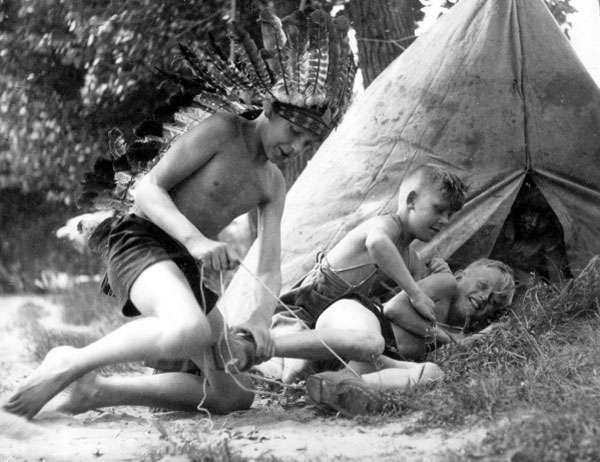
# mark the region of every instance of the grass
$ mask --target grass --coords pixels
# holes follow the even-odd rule
[[[454,345],[434,352],[429,359],[438,363],[446,373],[443,382],[420,387],[394,394],[388,415],[362,418],[361,423],[376,426],[383,421],[417,411],[421,417],[406,432],[419,432],[426,428],[443,427],[454,430],[482,423],[492,429],[480,445],[465,448],[461,453],[447,453],[447,461],[483,460],[582,462],[600,460],[600,313],[600,258],[595,257],[578,277],[561,288],[539,284],[520,296],[510,311],[500,319],[506,325],[484,338],[476,340],[468,346]],[[85,332],[46,330],[40,323],[28,322],[34,355],[41,360],[49,349],[59,344],[83,345],[95,340],[120,325],[123,320],[112,300],[98,293],[96,284],[78,285],[75,290],[54,295],[51,301],[64,307],[64,320],[75,326],[96,326],[94,330]],[[197,432],[189,437],[171,441],[162,449],[204,460],[202,454],[211,454],[211,460],[241,460],[224,448],[210,448],[198,439]],[[137,366],[127,365],[120,368],[105,368],[108,373],[130,370]],[[303,398],[294,395],[286,405],[292,405]],[[166,454],[148,454],[149,461]]]
[[[442,384],[412,390],[397,398],[401,412],[420,410],[425,412],[413,431],[433,426],[452,427],[482,422],[504,422],[509,415],[511,421],[501,424],[484,439],[483,445],[457,456],[456,460],[497,460],[530,461],[600,461],[600,322],[600,260],[596,256],[577,278],[559,290],[542,284],[532,288],[519,299],[503,319],[507,326],[468,346],[455,346],[439,351],[432,358],[447,372]]]

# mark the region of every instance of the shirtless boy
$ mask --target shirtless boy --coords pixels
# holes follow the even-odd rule
[[[239,259],[225,243],[214,240],[217,234],[235,218],[257,207],[259,258],[254,273],[258,281],[255,286],[255,311],[242,327],[246,335],[227,335],[227,344],[233,347],[238,369],[247,367],[245,352],[250,348],[255,360],[260,361],[273,355],[274,347],[268,328],[276,304],[270,293],[280,293],[280,224],[286,189],[283,176],[275,163],[313,148],[340,119],[349,101],[347,94],[328,85],[304,94],[308,82],[295,82],[296,87],[285,81],[276,81],[264,95],[263,112],[253,120],[230,114],[214,114],[179,137],[137,186],[134,209],[112,225],[108,243],[108,283],[124,314],[138,317],[97,341],[81,349],[64,346],[51,350],[43,362],[24,382],[4,406],[7,411],[31,418],[54,396],[73,382],[99,367],[120,362],[191,358],[201,368],[203,377],[182,373],[161,374],[124,381],[114,404],[135,404],[193,410],[200,404],[212,412],[222,413],[249,407],[254,395],[239,387],[238,383],[248,383],[248,378],[231,376],[216,365],[213,344],[226,357],[223,318],[215,306],[217,296],[201,285],[201,267],[219,271],[233,268]],[[351,82],[353,75],[347,71],[353,64],[350,48],[337,47],[336,65],[344,69],[343,77]],[[340,71],[333,64],[327,77],[339,82]],[[328,16],[319,23],[331,30]],[[310,56],[298,56],[308,62]],[[225,363],[233,358],[223,357]]]
[[[399,189],[397,212],[374,217],[357,226],[325,255],[320,253],[316,266],[290,291],[282,296],[281,300],[287,306],[279,306],[273,321],[273,335],[282,335],[291,331],[302,330],[305,326],[287,311],[291,309],[311,329],[325,307],[342,296],[354,293],[367,297],[372,295],[372,289],[380,286],[381,282],[387,279],[406,293],[415,309],[428,320],[435,321],[434,303],[415,281],[423,276],[422,266],[415,253],[409,246],[416,239],[426,242],[431,240],[448,222],[452,214],[461,208],[464,203],[467,188],[460,178],[437,165],[425,164],[416,167],[406,175]],[[272,361],[264,366],[264,372],[270,375],[279,375],[273,368],[280,368],[283,383],[290,383],[305,369],[306,361],[287,358],[279,361],[279,367]]]

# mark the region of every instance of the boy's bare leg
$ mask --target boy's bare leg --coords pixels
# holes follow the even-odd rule
[[[351,360],[368,362],[373,361],[383,352],[384,344],[379,323],[375,315],[361,304],[353,300],[340,300],[325,310],[318,320],[315,329],[289,333],[275,338],[275,356],[283,357],[282,374],[282,382],[290,383],[303,374],[310,365],[312,360],[322,360],[335,359],[338,355],[346,360]]]
[[[194,359],[205,375],[199,376],[187,373],[168,373],[130,377],[103,377],[92,372],[81,378],[62,394],[57,396],[50,404],[54,410],[75,414],[109,406],[130,405],[157,407],[190,412],[197,411],[199,405],[212,413],[222,414],[251,407],[253,400],[252,383],[248,374],[238,374],[233,376],[223,371],[216,370],[212,349],[206,349],[202,357]],[[224,327],[222,316],[218,310],[214,310],[207,316],[214,332],[222,332]],[[224,351],[225,361],[230,359]]]
[[[387,391],[404,389],[419,384],[424,384],[432,381],[441,380],[443,377],[443,372],[436,364],[429,362],[419,363],[395,360],[385,356],[381,356],[377,361],[376,369],[369,373],[364,369],[361,371],[363,380],[368,384],[382,391]]]
[[[49,352],[42,364],[30,375],[4,406],[7,411],[32,418],[45,403],[75,380],[98,367],[116,363],[161,358],[202,357],[211,344],[218,338],[219,332],[214,333],[207,318],[200,309],[190,288],[182,273],[173,262],[165,261],[152,265],[141,274],[132,286],[130,298],[144,317],[131,321],[99,340],[83,348],[59,347]]]
[[[291,383],[310,367],[312,360],[327,360],[339,357],[361,361],[373,361],[383,350],[383,339],[378,331],[372,331],[352,329],[317,328],[313,330],[307,330],[275,338],[276,355],[283,357],[282,374],[281,380],[285,383]]]
[[[223,372],[215,372],[221,377],[213,378],[213,382],[205,381],[204,377],[186,373],[168,373],[131,377],[103,377],[91,372],[77,381],[69,388],[49,403],[52,410],[74,414],[111,406],[134,405],[163,408],[191,412],[197,411],[199,405],[212,413],[221,414],[249,408],[253,401],[254,393],[246,391],[252,389],[252,382],[247,374],[239,374],[234,378]],[[240,383],[246,390],[240,388]]]

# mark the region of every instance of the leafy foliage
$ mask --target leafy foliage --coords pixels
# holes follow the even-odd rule
[[[167,94],[154,68],[178,66],[177,42],[204,40],[209,31],[222,41],[231,5],[228,0],[179,0],[172,2],[93,0],[86,2],[82,0],[0,0],[0,65],[3,71],[0,81],[0,188],[17,187],[25,191],[41,191],[50,199],[70,201],[84,168],[88,168],[92,159],[106,150],[106,134],[114,125],[126,130],[152,114],[152,110]],[[256,29],[255,17],[266,2],[259,0],[238,1],[239,18],[245,18],[246,25]],[[566,14],[573,11],[568,0],[546,0],[559,22],[564,23]],[[330,7],[339,1],[310,1],[310,7]],[[276,7],[282,8],[283,2],[274,2]]]
[[[186,0],[166,3],[147,0],[132,2],[67,0],[59,2],[48,0],[0,0],[0,65],[4,71],[0,83],[0,187],[17,186],[26,191],[43,191],[51,198],[69,200],[84,167],[98,154],[106,149],[106,131],[115,125],[127,128],[152,115],[152,107],[165,96],[154,68],[174,66],[178,41],[202,40],[207,30],[216,31],[225,30],[227,1],[223,0]]]

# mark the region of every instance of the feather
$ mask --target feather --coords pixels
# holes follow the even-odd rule
[[[223,61],[218,53],[211,53],[207,50],[197,52],[180,44],[183,53],[186,60],[189,64],[197,78],[203,84],[201,90],[217,93],[224,95],[229,95],[241,89],[243,91],[249,89],[249,82],[244,82],[240,77],[240,73],[230,69],[227,62]]]
[[[270,68],[274,74],[274,81],[283,80],[283,85],[286,94],[289,94],[287,80],[287,76],[285,71],[287,58],[285,50],[287,38],[282,26],[282,21],[268,8],[262,10],[259,20],[261,23],[261,27],[264,49],[267,53],[268,58],[266,60]]]
[[[91,172],[84,172],[83,179],[80,183],[81,192],[76,199],[76,202],[79,207],[94,207],[96,198],[101,195],[109,195],[115,187],[114,174],[112,165],[113,160],[105,158],[100,158],[95,161]]]
[[[243,65],[245,70],[248,74],[250,81],[254,86],[263,88],[267,93],[271,93],[270,88],[272,83],[264,61],[260,55],[256,45],[249,35],[240,25],[235,22],[229,22],[229,35],[232,41],[235,51]]]
[[[121,130],[117,128],[113,128],[108,132],[109,144],[109,151],[114,159],[118,159],[126,153],[128,147],[124,136]]]
[[[204,55],[207,60],[214,62],[216,67],[222,72],[233,82],[237,83],[236,95],[244,102],[248,104],[258,105],[262,105],[262,95],[258,90],[240,70],[222,51],[217,45],[212,34],[209,33],[209,41],[210,45],[205,51]]]
[[[340,71],[340,64],[343,64],[347,54],[347,49],[349,49],[348,35],[349,27],[349,20],[344,16],[338,16],[332,20],[330,31],[329,58],[329,66],[325,86],[328,94],[335,94],[335,87],[337,76]]]
[[[328,72],[329,58],[329,29],[331,18],[328,14],[321,10],[315,10],[309,17],[309,45],[308,54],[309,66],[306,93],[308,97],[307,106],[316,106],[321,104],[326,101],[325,84]]]
[[[185,62],[196,76],[200,77],[202,80],[211,82],[207,70],[207,65],[198,57],[196,53],[186,46],[181,43],[178,44],[182,56]]]
[[[126,156],[134,172],[135,171],[144,170],[146,165],[157,157],[163,145],[163,141],[155,138],[146,137],[146,138],[136,140],[131,143],[127,151]]]
[[[169,80],[193,93],[203,90],[207,85],[206,81],[191,78],[175,72],[171,72],[163,69],[157,68],[158,72]]]
[[[291,98],[286,101],[292,104],[301,105],[303,102],[303,87],[304,77],[308,71],[308,62],[302,58],[308,47],[308,35],[307,16],[301,11],[297,10],[292,14],[282,20],[284,30],[286,34],[288,46],[287,45],[288,58],[286,62],[286,73],[288,77]]]
[[[164,133],[162,125],[160,121],[156,120],[144,120],[134,128],[134,134],[138,137],[151,136],[162,137]]]
[[[250,82],[242,72],[233,64],[223,60],[220,56],[220,54],[210,49],[206,49],[203,56],[207,63],[207,64],[211,66],[211,76],[214,76],[212,82],[215,87],[221,83],[225,83],[230,93],[234,93],[237,95],[250,93],[256,95],[256,91],[253,88]]]

